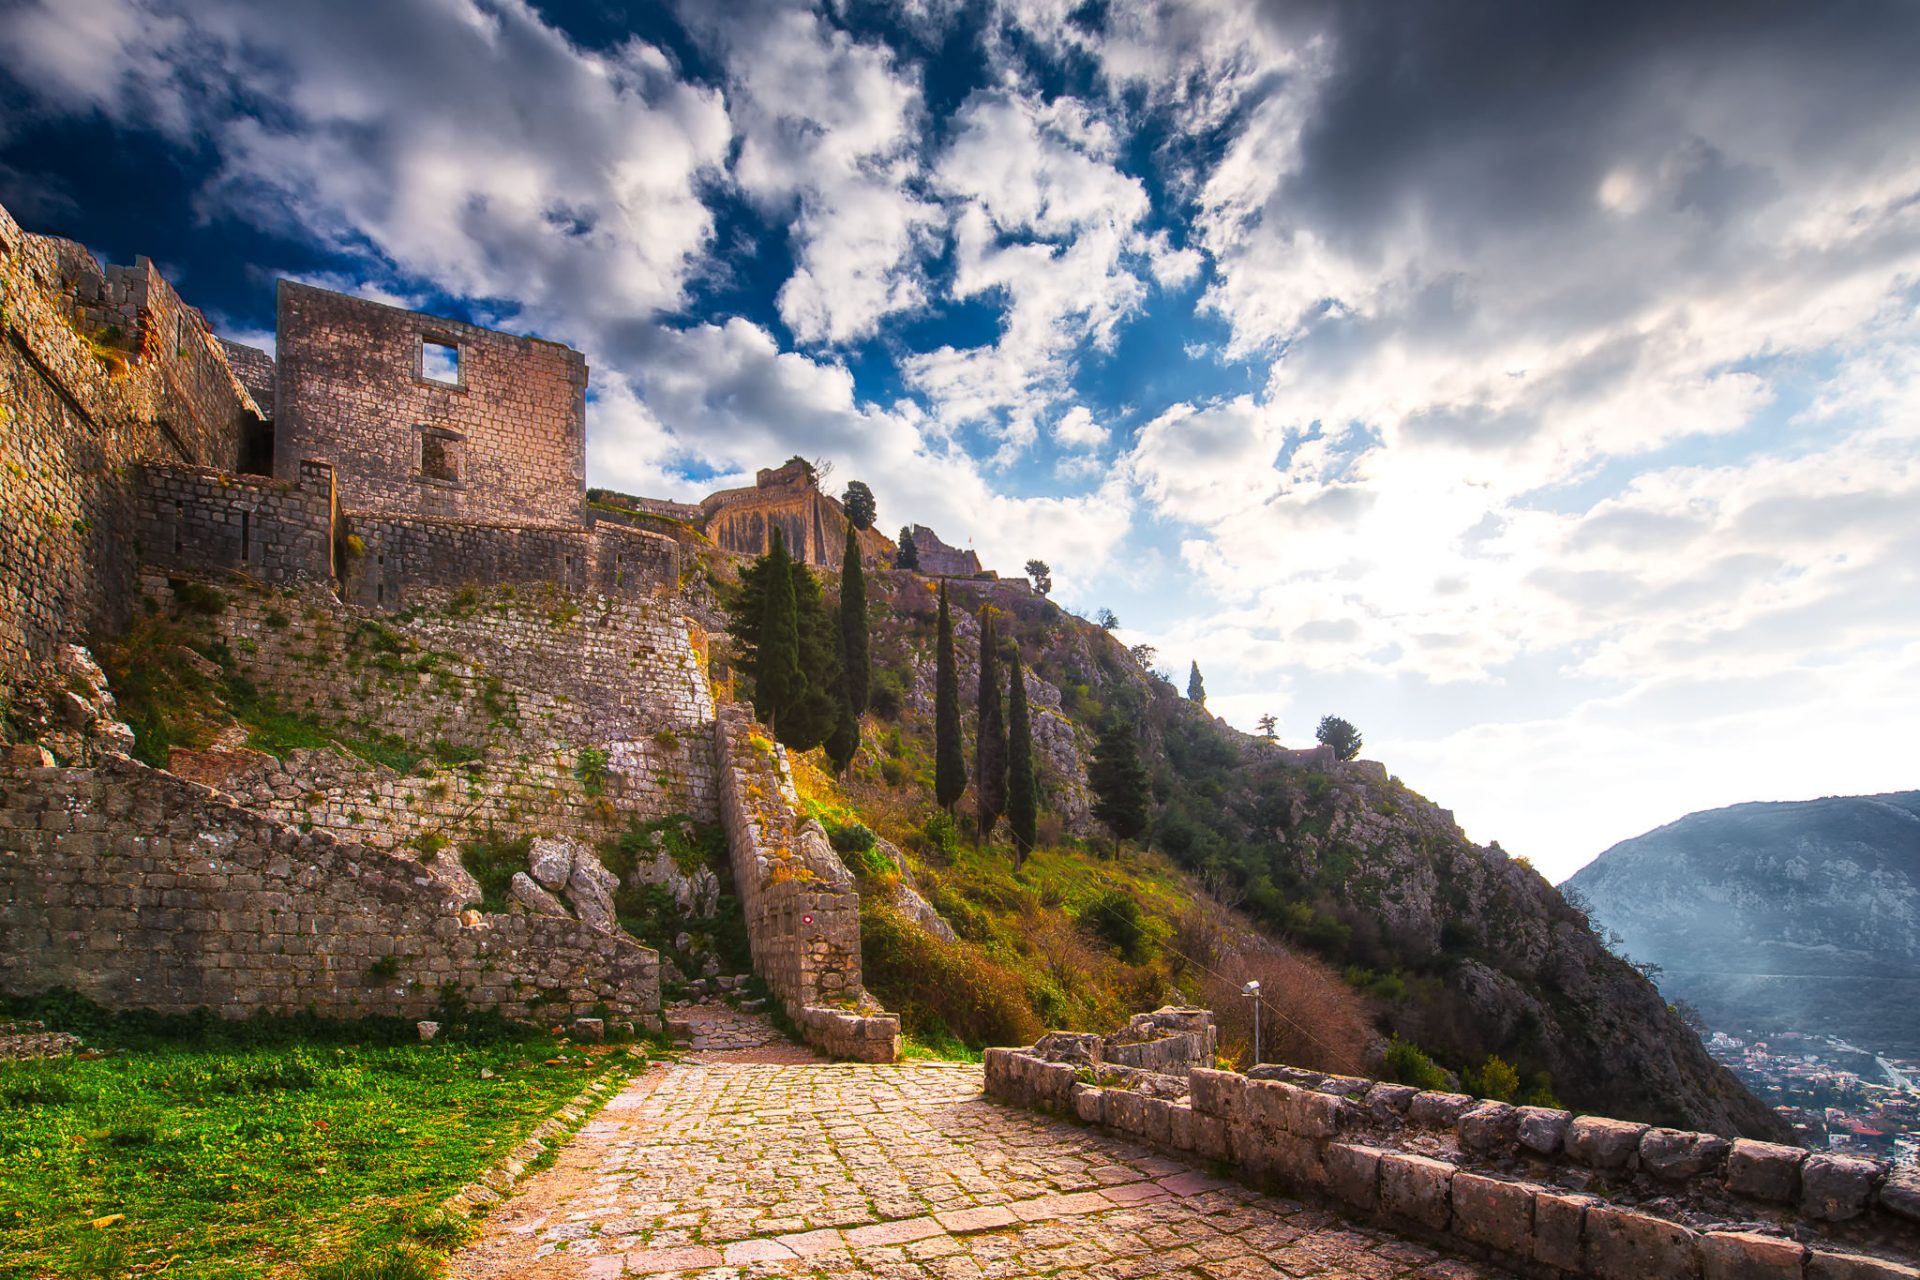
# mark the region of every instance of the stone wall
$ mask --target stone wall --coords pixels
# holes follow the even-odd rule
[[[759,470],[754,487],[723,491],[707,496],[700,505],[702,530],[723,550],[755,558],[769,550],[772,529],[779,528],[789,554],[798,561],[838,573],[843,558],[848,520],[839,502],[820,491],[804,463],[791,462],[779,468]],[[871,528],[857,535],[864,559],[875,560],[891,553],[891,543]]]
[[[652,1023],[659,1008],[657,952],[571,918],[460,912],[460,896],[417,863],[315,832],[305,834],[244,810],[205,788],[118,756],[91,770],[0,767],[0,991],[24,995],[67,986],[109,1007],[181,1012],[207,1006],[226,1016],[312,1011],[326,1017],[430,1016],[447,991],[516,1019],[538,1020],[605,1012]]]
[[[731,704],[719,708],[714,732],[721,820],[727,833],[736,892],[745,918],[755,968],[810,1042],[837,1057],[889,1063],[898,1059],[901,1033],[897,1016],[882,1013],[862,986],[858,896],[851,875],[816,823],[797,820],[797,801],[783,749],[763,735],[747,706]]]
[[[312,459],[334,464],[343,506],[352,511],[498,524],[580,525],[584,490],[584,415],[587,369],[583,355],[556,343],[492,331],[282,280],[277,301],[275,473],[290,481],[299,462]],[[427,376],[422,349],[442,343],[458,351],[458,378],[446,383]]]
[[[34,663],[49,660],[65,641],[125,625],[137,560],[133,497],[135,464],[152,460],[230,468],[236,464],[247,425],[258,421],[256,409],[193,314],[146,264],[110,278],[83,248],[68,242],[26,233],[0,208],[0,698]],[[91,347],[78,332],[89,297],[108,300],[121,335]]]
[[[919,572],[930,575],[973,578],[985,572],[977,554],[970,548],[962,550],[945,544],[933,529],[914,524],[910,531],[917,551]]]
[[[631,599],[669,592],[679,584],[680,548],[672,538],[607,522],[573,528],[468,523],[463,521],[374,515],[355,512],[346,519],[352,551],[344,566],[343,599],[371,608],[402,609],[434,589],[503,583],[550,584],[564,592],[599,594]]]
[[[704,676],[703,640],[664,602],[514,591],[429,595],[411,613],[389,614],[341,605],[320,585],[269,591],[242,580],[212,580],[224,604],[206,624],[232,655],[239,671],[286,710],[362,736],[391,735],[425,752],[438,744],[484,755],[445,778],[354,778],[321,768],[317,758],[289,772],[254,770],[274,813],[339,831],[378,830],[383,844],[437,831],[464,812],[468,823],[594,836],[632,815],[646,819],[681,814],[706,822],[717,818],[711,730],[713,704]],[[588,747],[607,756],[598,795],[589,793],[576,772]],[[141,581],[146,595],[163,605],[175,604],[175,579],[151,573]]]
[[[1351,1077],[1333,1077],[1281,1067],[1256,1068],[1257,1078],[1197,1066],[1186,1073],[1184,1090],[1143,1088],[1137,1079],[1108,1076],[1056,1035],[1027,1050],[991,1049],[986,1054],[987,1092],[1002,1101],[1072,1116],[1170,1151],[1231,1165],[1242,1179],[1320,1198],[1407,1235],[1495,1261],[1527,1276],[1638,1280],[1824,1277],[1833,1280],[1914,1280],[1920,1273],[1902,1263],[1920,1250],[1920,1174],[1896,1174],[1874,1161],[1488,1101]]]
[[[151,464],[141,469],[135,497],[135,527],[143,563],[157,568],[205,573],[240,572],[270,585],[302,581],[329,582],[334,574],[335,493],[331,469],[322,463],[301,464],[297,483],[177,465]]]

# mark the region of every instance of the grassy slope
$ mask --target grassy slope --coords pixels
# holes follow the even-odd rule
[[[435,1207],[515,1144],[608,1064],[543,1038],[489,1043],[405,1043],[411,1027],[296,1028],[259,1037],[259,1023],[198,1031],[179,1026],[161,1035],[90,1032],[90,1044],[127,1046],[100,1057],[0,1067],[0,1276],[164,1274],[172,1279],[322,1273],[330,1260],[386,1257],[391,1277],[405,1276],[463,1238],[464,1226]]]

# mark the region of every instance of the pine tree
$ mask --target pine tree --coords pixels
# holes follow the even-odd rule
[[[807,682],[801,667],[796,599],[789,569],[789,561],[782,533],[777,527],[772,531],[760,604],[753,704],[756,711],[778,734],[782,714],[803,696]]]
[[[1190,701],[1204,706],[1206,697],[1202,677],[1196,661],[1191,663],[1190,674],[1187,690],[1187,696]]]
[[[1132,728],[1125,720],[1114,716],[1101,730],[1088,771],[1089,783],[1095,794],[1094,816],[1108,828],[1113,837],[1113,851],[1116,855],[1120,842],[1138,835],[1146,829],[1148,813],[1147,777],[1140,763]]]
[[[958,698],[958,681],[953,649],[952,628],[945,582],[940,587],[936,653],[936,705],[935,782],[937,803],[951,816],[954,806],[964,792],[967,782]]]
[[[992,608],[982,610],[976,734],[975,786],[979,820],[977,842],[979,848],[986,845],[1006,807],[1008,767],[1008,733],[1002,706]]]
[[[842,499],[842,504],[849,520],[854,527],[863,531],[872,527],[877,508],[871,489],[863,482],[855,480],[849,483]]]
[[[898,540],[898,549],[895,560],[895,567],[904,570],[916,570],[920,568],[917,546],[912,536],[911,528],[903,525]]]
[[[855,530],[849,526],[843,558],[839,617],[840,657],[845,698],[855,718],[864,713],[869,706],[870,670],[870,649],[867,618],[867,600],[863,569]]]
[[[1037,841],[1038,785],[1033,761],[1030,716],[1019,652],[1016,645],[1011,660],[1008,720],[1008,768],[1006,812],[1015,849],[1014,870],[1018,872]]]

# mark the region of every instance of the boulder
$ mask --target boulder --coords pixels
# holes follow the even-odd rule
[[[558,892],[568,885],[572,873],[577,851],[575,843],[570,840],[541,837],[533,840],[529,853],[529,870],[532,877],[542,888]]]
[[[564,918],[570,918],[570,914],[562,902],[525,873],[516,873],[510,882],[509,895],[511,900],[533,914]]]
[[[465,867],[458,855],[449,849],[438,850],[426,865],[431,876],[446,889],[456,908],[461,908],[480,903],[483,897],[482,888],[478,881]]]
[[[1808,1216],[1828,1221],[1846,1221],[1862,1214],[1871,1202],[1875,1188],[1886,1172],[1886,1166],[1875,1160],[1827,1153],[1814,1153],[1801,1165],[1801,1208]]]
[[[619,878],[601,864],[597,858],[589,854],[574,858],[565,893],[580,919],[600,929],[611,932],[618,928],[612,893],[619,885]]]
[[[1726,1186],[1735,1194],[1777,1203],[1788,1203],[1798,1198],[1800,1167],[1808,1154],[1805,1149],[1745,1139],[1734,1141],[1728,1160]]]
[[[1598,1170],[1618,1170],[1628,1168],[1635,1159],[1641,1139],[1648,1129],[1647,1125],[1594,1116],[1580,1116],[1573,1120],[1566,1131],[1565,1148],[1569,1157],[1576,1162]]]
[[[1517,1140],[1522,1147],[1539,1155],[1552,1156],[1561,1152],[1572,1117],[1569,1111],[1535,1106],[1518,1107]]]

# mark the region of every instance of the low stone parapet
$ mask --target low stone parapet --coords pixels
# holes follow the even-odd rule
[[[988,1049],[985,1062],[987,1092],[998,1100],[1090,1122],[1162,1149],[1229,1165],[1245,1180],[1319,1198],[1403,1233],[1537,1277],[1592,1276],[1605,1280],[1742,1280],[1746,1278],[1827,1277],[1837,1280],[1920,1280],[1920,1177],[1870,1160],[1477,1099],[1356,1078],[1293,1071],[1294,1079],[1260,1079],[1199,1066],[1188,1071],[1184,1091],[1154,1087],[1061,1051],[1044,1040],[1031,1049]]]
[[[901,1033],[898,1016],[891,1014],[861,1014],[820,1006],[805,1006],[796,1011],[793,1019],[807,1042],[833,1058],[858,1062],[891,1063],[900,1057]]]

